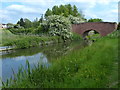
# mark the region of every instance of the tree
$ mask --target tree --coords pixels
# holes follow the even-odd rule
[[[65,16],[56,15],[52,15],[48,17],[46,21],[46,24],[44,24],[48,26],[46,26],[48,30],[48,33],[52,36],[60,36],[63,40],[67,41],[66,40],[71,38],[72,36],[71,28],[71,24],[69,20],[68,19],[68,18],[63,17]]]
[[[117,30],[120,30],[120,21],[118,24]]]
[[[29,19],[25,18],[24,21],[24,28],[28,28],[32,27],[32,23]]]
[[[52,9],[52,14],[55,15],[59,15],[59,11],[58,8],[59,10],[58,6],[54,6]]]
[[[25,18],[25,19],[22,18],[16,23],[22,27],[27,28],[28,28],[32,27],[32,23],[29,19]]]
[[[73,16],[76,16],[74,17],[80,16],[80,13],[79,15],[78,10],[76,6],[74,4],[73,9]]]
[[[40,25],[40,22],[37,17],[32,23],[32,25],[35,29],[36,28]]]
[[[24,27],[25,23],[24,24],[24,19],[22,18],[21,17],[20,21],[17,22],[17,24],[18,24],[23,27]]]
[[[72,15],[73,14],[72,9],[71,3],[70,5],[69,3],[66,7],[68,8],[69,15]]]
[[[14,24],[10,23],[7,23],[7,28],[9,29],[14,27]]]
[[[22,27],[18,24],[16,24],[15,23],[14,28],[17,28],[18,29]]]
[[[103,22],[103,20],[98,18],[92,19],[92,18],[87,21],[89,22]]]
[[[78,24],[84,22],[86,21],[82,18],[80,17],[75,17],[71,15],[67,18],[70,20],[71,24]]]
[[[65,8],[64,5],[60,5],[59,8],[60,15],[63,15],[64,13]]]
[[[78,12],[78,10],[76,6],[74,5],[72,8],[71,4],[67,4],[67,5],[53,6],[52,10],[48,9],[45,14],[45,17],[52,15],[62,15],[66,17],[70,17],[68,16],[71,15],[76,17],[80,16],[81,18],[82,16],[84,20],[84,15],[83,17],[82,13]]]
[[[47,17],[51,15],[52,15],[52,11],[49,9],[48,8],[45,14],[45,17]]]
[[[44,20],[43,14],[42,13],[40,20],[39,18],[39,23],[42,23]],[[52,14],[51,13],[51,15],[52,15]]]

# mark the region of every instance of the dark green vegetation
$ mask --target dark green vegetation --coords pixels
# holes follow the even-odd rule
[[[85,20],[87,20],[83,17],[85,16],[83,15],[81,11],[81,13],[79,12],[77,7],[74,5],[72,6],[71,4],[67,4],[67,5],[53,6],[52,10],[49,9],[49,7],[45,13],[45,17],[47,17],[51,15],[62,15],[66,17],[69,17],[67,16],[71,15],[75,17],[81,17]]]
[[[61,31],[63,30],[60,30],[61,29],[55,26],[59,25],[63,25],[66,26],[64,25],[68,24],[69,27],[69,24],[71,24],[83,22],[85,21],[84,14],[83,16],[82,12],[79,12],[77,7],[74,4],[73,8],[70,4],[66,5],[60,5],[59,7],[57,6],[53,6],[52,10],[48,9],[45,13],[45,17],[43,17],[43,14],[40,19],[37,19],[37,18],[33,21],[28,20],[30,19],[24,18],[26,19],[21,18],[17,23],[18,24],[13,25],[15,24],[8,23],[8,27],[11,32],[15,34],[24,34],[28,35],[28,34],[32,35],[30,34],[35,35],[40,35],[40,36],[44,34],[44,35],[46,34],[48,35],[50,27],[48,27],[52,25],[53,24],[50,22],[52,19],[52,21],[56,20],[55,21],[57,20],[57,22],[52,23],[56,25],[54,25],[54,28],[60,29],[58,30]],[[64,22],[63,18],[64,20],[65,18],[66,22]],[[67,28],[67,30],[71,30],[69,29]],[[68,22],[70,23],[66,23],[67,22]],[[50,17],[51,19],[50,21]]]
[[[117,30],[120,30],[120,21],[118,24]]]
[[[51,66],[47,67],[38,63],[38,66],[31,70],[30,67],[29,62],[25,62],[27,63],[28,70],[26,71],[22,68],[20,68],[18,74],[15,74],[15,75],[14,79],[7,80],[6,84],[3,81],[3,88],[24,88],[48,88],[46,87],[55,88],[100,88],[113,87],[117,87],[118,82],[117,81],[117,66],[115,65],[118,61],[117,56],[118,48],[117,50],[118,44],[118,38],[117,38],[119,31],[117,31],[105,37],[100,38],[94,43],[90,46],[84,48],[84,49],[71,52],[65,56],[65,55],[55,61]],[[62,42],[66,42],[72,40],[81,40],[80,36],[71,32],[71,24],[78,24],[85,21],[85,20],[82,15],[78,12],[76,7],[75,6],[71,7],[70,5],[62,5],[58,7],[54,6],[51,11],[50,9],[46,11],[47,14],[45,18],[41,17],[40,21],[36,19],[36,20],[32,22],[30,20],[21,18],[16,25],[9,24],[9,29],[4,32],[5,34],[3,38],[3,45],[7,45],[14,46],[17,48],[26,48],[49,44],[51,41],[57,43]],[[57,11],[58,9],[64,12],[59,13],[59,15]],[[89,22],[94,22],[99,21],[101,20],[92,20]],[[90,39],[92,39],[91,36]],[[9,34],[6,33],[8,32]]]
[[[18,74],[15,76],[14,80],[8,80],[7,83],[3,83],[3,87],[16,88],[36,88],[40,87],[45,88],[49,87],[50,88],[103,88],[114,87],[118,87],[117,75],[118,73],[117,74],[118,67],[117,69],[116,63],[118,63],[118,39],[117,37],[119,36],[117,31],[105,37],[101,38],[90,46],[86,47],[81,50],[74,51],[65,56],[62,57],[55,61],[52,66],[48,67],[47,67],[43,65],[42,66],[38,64],[38,65],[35,69],[31,70],[30,69],[29,62],[27,62],[28,69],[27,72],[20,69]]]
[[[47,42],[47,44],[52,41],[53,42],[64,42],[68,41],[73,40],[77,37],[75,36],[79,37],[77,39],[81,37],[77,35],[76,35],[71,32],[71,24],[77,24],[86,20],[84,18],[83,20],[83,15],[79,13],[76,6],[74,4],[73,8],[70,4],[67,5],[61,5],[60,7],[66,8],[65,11],[61,12],[61,14],[56,14],[56,6],[54,6],[52,10],[53,13],[54,14],[45,16],[45,19],[42,15],[41,17],[38,21],[37,17],[34,21],[29,21],[31,20],[24,18],[26,19],[21,18],[17,23],[18,24],[14,24],[8,23],[8,30],[3,30],[3,34],[2,41],[3,41],[1,45],[14,46],[16,48],[27,48],[31,47],[38,46]],[[69,17],[65,17],[65,14],[64,16],[66,10],[67,10],[70,12],[66,15]],[[70,13],[74,12],[73,13],[73,14]],[[73,15],[74,14],[76,15]]]
[[[13,46],[18,49],[19,48],[23,48],[21,49],[27,48],[39,46],[42,46],[50,44],[54,44],[57,43],[55,44],[59,43],[63,43],[64,41],[61,37],[55,36],[47,37],[49,36],[44,36],[40,37],[35,35],[17,35],[13,34],[8,30],[3,29],[5,30],[0,30],[0,33],[2,33],[2,39],[0,43],[1,46]],[[66,40],[68,41],[75,40],[82,40],[82,39],[79,35],[75,34],[73,34],[71,39]]]
[[[22,35],[16,35],[12,34],[9,30],[0,30],[1,31],[3,36],[2,39],[1,46],[14,46],[16,48],[23,48],[21,49],[26,48],[28,48],[38,46],[48,45],[50,43],[59,43],[64,41],[59,37],[55,36],[51,37],[42,37],[36,36]]]
[[[87,21],[89,22],[103,22],[103,20],[98,18],[94,18],[93,20],[92,18]]]
[[[80,13],[78,9],[75,5],[71,6],[70,4],[66,4],[68,5],[53,6],[52,10],[48,9],[45,14],[45,17],[42,15],[40,19],[37,19],[37,18],[33,21],[28,20],[30,19],[24,18],[26,19],[21,18],[17,23],[18,24],[13,24],[9,23],[7,24],[8,26],[8,30],[13,34],[3,35],[3,41],[1,45],[11,45],[16,47],[17,48],[27,48],[40,45],[42,41],[42,43],[48,41],[46,42],[53,40],[54,42],[54,40],[58,42],[60,41],[64,41],[65,42],[70,40],[74,40],[74,35],[76,38],[76,35],[71,32],[71,24],[78,24],[82,22],[85,22],[86,20],[83,15],[81,11]]]

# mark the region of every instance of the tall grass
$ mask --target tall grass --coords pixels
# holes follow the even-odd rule
[[[52,37],[42,37],[36,36],[22,35],[17,35],[13,34],[8,30],[3,29],[5,30],[0,30],[0,31],[2,35],[2,41],[0,42],[1,46],[14,46],[16,48],[28,48],[41,45],[49,44],[50,42],[55,43],[63,42],[63,40],[59,37],[54,37],[56,36]]]
[[[11,41],[18,38],[18,36],[13,34],[9,31],[7,30],[1,29],[0,32],[1,39],[0,42],[0,46],[1,46],[5,43],[9,41]]]
[[[4,30],[0,30],[0,32],[2,35],[2,41],[0,43],[1,46],[14,46],[16,48],[21,48],[21,49],[33,47],[38,46],[46,45],[50,43],[57,43],[64,42],[64,41],[61,37],[55,36],[50,37],[48,36],[43,36],[41,37],[34,35],[35,36],[31,35],[16,35],[10,32],[9,30],[3,29]],[[73,36],[73,40],[82,40],[80,36],[81,35],[74,34]],[[69,38],[67,41],[71,41]]]
[[[98,40],[98,41],[92,44],[92,45],[85,48],[84,49],[71,52],[65,56],[62,57],[55,61],[52,66],[48,67],[46,67],[43,65],[38,65],[35,69],[29,70],[28,69],[26,73],[24,70],[25,74],[21,72],[16,78],[16,79],[11,80],[11,84],[8,79],[8,84],[3,84],[4,89],[5,88],[9,87],[10,88],[108,88],[109,86],[109,82],[110,82],[109,78],[111,75],[114,76],[114,73],[112,73],[114,62],[116,62],[118,61],[117,56],[118,48],[117,50],[118,45],[117,38],[111,38],[105,37]],[[28,67],[29,67],[29,63],[27,62]],[[21,77],[20,79],[18,78]]]
[[[73,34],[72,39],[75,40],[81,40],[82,41],[83,40],[82,36],[79,36],[81,35],[73,32]]]

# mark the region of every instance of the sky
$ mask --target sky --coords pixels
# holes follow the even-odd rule
[[[36,18],[40,18],[42,13],[43,15],[49,7],[50,9],[55,5],[59,5],[63,4],[63,5],[67,4],[76,5],[78,9],[78,11],[82,11],[82,13],[86,16],[84,17],[88,19],[93,18],[100,18],[104,20],[102,21],[109,22],[118,22],[118,1],[120,0],[0,0],[0,23],[17,23],[17,21],[21,18],[27,18],[31,20],[32,21]]]

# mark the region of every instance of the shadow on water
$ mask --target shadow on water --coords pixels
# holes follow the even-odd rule
[[[33,68],[35,67],[33,66],[38,64],[38,63],[47,65],[47,66],[51,65],[52,61],[56,60],[64,55],[65,55],[74,50],[77,50],[82,48],[86,46],[86,43],[82,42],[67,42],[69,43],[64,43],[51,45],[47,46],[40,47],[36,47],[28,49],[12,50],[2,52],[2,80],[5,81],[12,76],[13,78],[13,74],[12,69],[13,69],[15,73],[18,73],[18,70],[20,66],[23,66],[26,70],[26,60],[28,60],[32,69]]]

